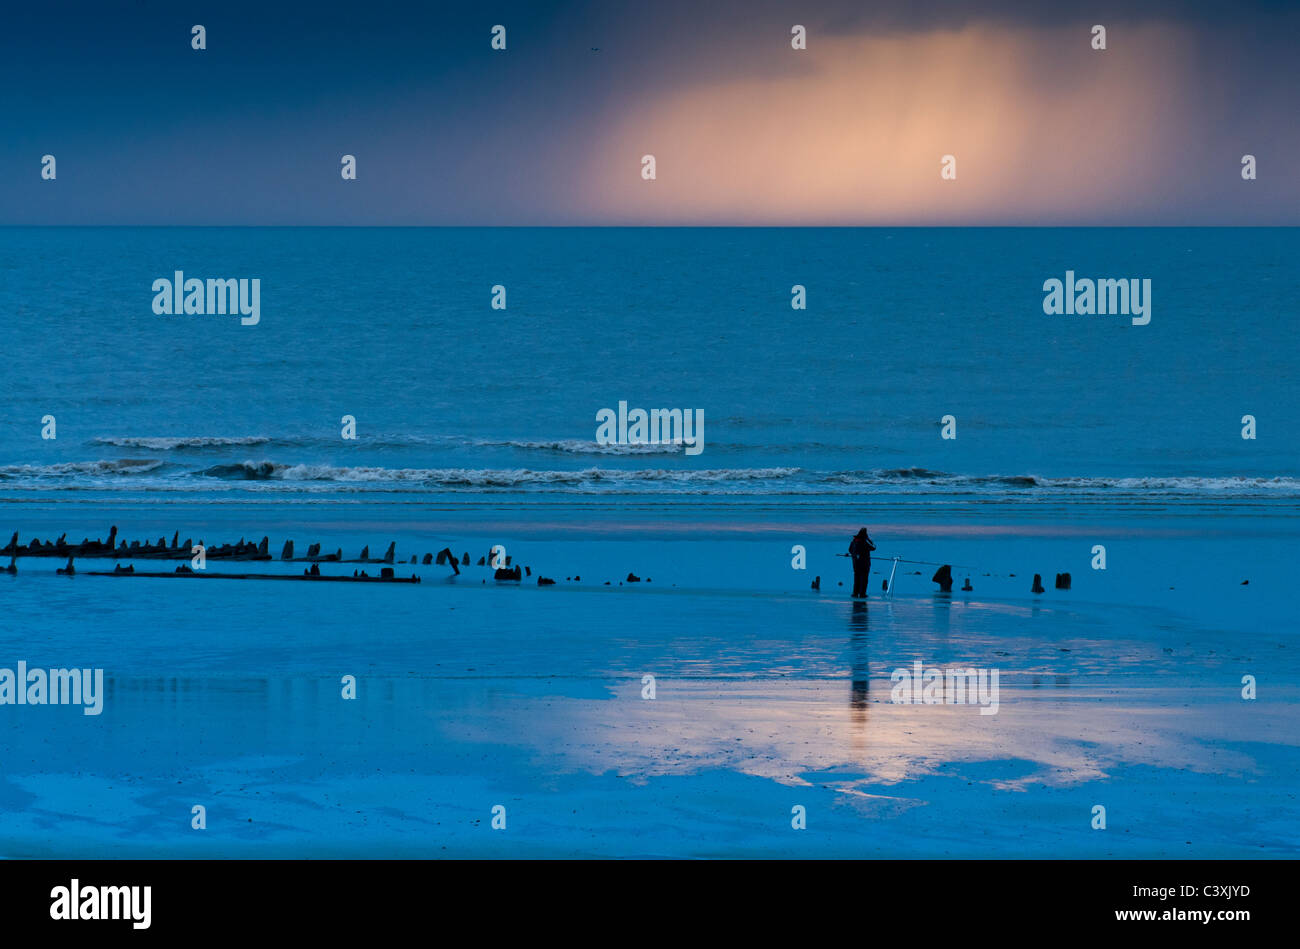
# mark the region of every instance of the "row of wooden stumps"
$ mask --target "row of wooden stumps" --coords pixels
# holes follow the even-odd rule
[[[950,565],[943,565],[934,574],[931,581],[938,584],[941,592],[951,592],[953,584],[952,570]],[[1067,572],[1055,574],[1055,588],[1059,590],[1069,590],[1071,586],[1071,574]],[[1040,594],[1046,592],[1040,574],[1034,574],[1031,592],[1035,594]],[[974,590],[968,576],[962,589],[963,593]]]
[[[195,571],[188,564],[177,567],[174,572],[156,571],[134,571],[134,564],[124,567],[119,564],[111,571],[87,571],[88,576],[135,577],[162,579],[257,580],[386,583],[419,584],[420,576],[396,577],[392,567],[383,567],[379,575],[372,577],[363,571],[358,574],[355,570],[351,576],[321,574],[319,566],[314,564],[302,574],[243,573]],[[57,572],[64,573],[62,568]]]
[[[159,537],[157,542],[117,540],[118,527],[112,526],[106,540],[84,538],[79,542],[68,542],[66,533],[55,540],[33,539],[25,544],[20,544],[18,532],[14,532],[9,543],[0,549],[0,556],[8,556],[12,559],[23,557],[94,558],[189,559],[194,545],[190,537],[181,542],[177,531],[169,544],[165,537]],[[218,545],[205,549],[205,556],[210,559],[243,561],[270,560],[269,539],[264,537],[258,545],[241,538],[237,543]],[[197,544],[204,545],[201,538]]]
[[[382,557],[371,557],[369,545],[364,546],[356,558],[344,558],[342,548],[323,554],[320,542],[309,545],[305,556],[295,556],[295,543],[288,539],[282,549],[279,562],[311,564],[302,574],[236,573],[207,573],[183,564],[174,571],[136,571],[134,565],[116,565],[112,571],[87,571],[87,575],[120,577],[309,580],[419,583],[419,577],[401,578],[395,576],[396,543],[391,541]],[[118,540],[118,528],[113,525],[106,540],[84,538],[79,542],[68,542],[66,533],[54,540],[33,539],[23,545],[16,530],[7,545],[0,549],[0,556],[9,555],[10,561],[0,572],[16,574],[18,557],[67,557],[67,564],[56,571],[60,575],[76,575],[75,559],[115,559],[190,560],[197,549],[191,537],[181,541],[177,530],[169,544],[164,536],[156,542]],[[268,537],[255,544],[241,539],[236,543],[206,547],[201,538],[198,542],[205,559],[240,562],[271,561]],[[494,549],[477,560],[478,566],[491,566],[494,580],[518,582],[533,575],[530,567],[513,564],[511,556],[505,555],[503,564]],[[448,565],[456,576],[472,562],[467,550],[459,557],[448,547],[437,552],[410,556],[409,563]],[[355,569],[351,575],[322,575],[319,564],[384,564],[376,577]],[[554,585],[554,580],[538,576],[538,586]],[[628,581],[640,580],[629,573]]]
[[[954,582],[951,565],[941,565],[932,578],[932,582],[939,584],[939,592],[948,593],[952,592]],[[1055,585],[1058,590],[1067,590],[1071,589],[1071,576],[1069,572],[1056,574]],[[1039,594],[1046,592],[1042,584],[1041,574],[1034,574],[1032,593]],[[974,590],[969,576],[965,578],[964,585],[960,588],[962,592],[970,592]],[[817,575],[811,584],[811,589],[815,592],[819,592],[821,577]],[[889,592],[891,582],[887,579],[882,581],[881,588],[883,592]]]

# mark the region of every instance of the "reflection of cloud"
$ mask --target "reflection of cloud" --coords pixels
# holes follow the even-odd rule
[[[1192,197],[1205,191],[1195,169],[1186,170],[1188,150],[1201,132],[1196,94],[1183,80],[1194,72],[1194,35],[1181,27],[1130,26],[1101,53],[1089,49],[1087,30],[972,26],[959,31],[850,37],[819,36],[807,52],[809,68],[798,73],[715,80],[672,91],[627,110],[588,166],[590,214],[620,220],[721,223],[885,223],[1058,221],[1153,208],[1168,210],[1171,193]],[[639,179],[640,156],[656,155],[658,179],[649,183]],[[947,153],[957,156],[957,181],[940,180],[940,158]]]
[[[1003,776],[981,782],[1002,790],[1023,790],[1032,784],[1065,787],[1107,778],[1110,769],[1133,764],[1213,774],[1254,772],[1255,761],[1229,744],[1264,727],[1276,736],[1295,734],[1295,706],[1224,705],[1218,690],[1154,689],[1055,692],[1002,686],[999,714],[981,717],[976,706],[896,705],[889,702],[889,679],[871,681],[869,718],[852,714],[849,684],[839,680],[694,681],[687,679],[659,679],[657,700],[641,701],[638,682],[621,689],[614,701],[521,696],[472,727],[463,720],[447,727],[454,737],[534,748],[539,764],[552,771],[614,772],[637,783],[654,777],[728,770],[798,787],[816,783],[861,796],[867,786],[902,784],[946,769],[988,762],[1020,762]]]

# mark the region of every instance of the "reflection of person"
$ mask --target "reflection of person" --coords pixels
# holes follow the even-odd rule
[[[852,603],[849,621],[851,660],[851,689],[850,704],[855,723],[865,724],[869,698],[868,623],[868,604],[860,598]]]
[[[867,597],[867,586],[870,570],[871,560],[870,553],[877,548],[869,537],[867,530],[864,526],[854,537],[849,546],[849,555],[852,560],[854,576],[854,583],[852,597]]]

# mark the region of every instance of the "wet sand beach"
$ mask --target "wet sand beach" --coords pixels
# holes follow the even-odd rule
[[[647,538],[612,507],[599,524],[554,531],[555,511],[514,518],[498,509],[487,532],[445,538],[455,551],[504,542],[519,562],[560,580],[555,588],[493,581],[487,568],[414,567],[426,580],[409,588],[309,588],[260,581],[214,585],[54,575],[55,562],[20,561],[20,575],[0,578],[7,607],[0,661],[104,667],[107,686],[102,716],[59,707],[8,708],[0,726],[6,756],[0,838],[5,856],[590,856],[1284,856],[1294,852],[1300,666],[1283,565],[1294,524],[1271,522],[1233,540],[1224,524],[1199,544],[1178,518],[1128,526],[1110,545],[1111,556],[1161,566],[1148,572],[1087,569],[1091,544],[1076,529],[1008,523],[976,533],[933,523],[909,537],[874,532],[883,550],[938,551],[991,569],[971,572],[974,592],[937,595],[928,575],[898,574],[894,596],[850,602],[839,534],[815,524],[800,532],[759,519],[745,532],[662,530]],[[999,670],[997,714],[971,704],[897,704],[890,675],[914,665]],[[300,540],[358,549],[355,524],[319,520]],[[444,541],[396,533],[398,557]],[[1032,597],[1023,564],[1040,565],[1050,589]],[[1251,557],[1247,587],[1219,561]],[[789,547],[807,544],[809,569],[791,570]],[[1256,675],[1260,697],[1243,701],[1241,677]],[[1072,590],[1051,588],[1057,570],[1073,569]],[[387,522],[386,511],[366,509],[363,531]],[[193,805],[207,808],[207,830],[190,829]],[[494,805],[506,806],[506,830],[490,829]],[[342,676],[356,676],[356,699],[342,699]],[[1092,829],[1094,805],[1106,807],[1107,829]],[[791,828],[794,806],[805,808],[806,831]],[[652,581],[617,585],[626,568]],[[806,589],[814,572],[824,574],[821,594]],[[1169,574],[1178,590],[1154,589]],[[1081,533],[1108,535],[1100,522]]]

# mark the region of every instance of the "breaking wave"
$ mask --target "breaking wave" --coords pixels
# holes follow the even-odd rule
[[[482,447],[496,447],[509,448],[527,451],[537,451],[567,454],[629,455],[642,454],[681,454],[684,450],[685,445],[677,443],[645,444],[600,444],[593,440],[571,439],[559,439],[557,440],[475,440],[472,444]]]
[[[272,440],[266,436],[242,436],[232,437],[210,436],[168,437],[105,436],[94,438],[93,444],[130,448],[140,448],[152,451],[169,451],[173,450],[215,447],[234,447],[268,444]]]
[[[365,444],[373,449],[431,446],[511,449],[515,451],[581,455],[683,454],[685,446],[680,443],[646,444],[599,444],[595,440],[577,439],[489,439],[452,435],[429,436],[381,433],[365,437]],[[159,452],[263,446],[275,446],[281,448],[298,448],[337,445],[337,438],[317,436],[283,436],[274,438],[262,435],[241,436],[102,436],[92,439],[89,444],[125,448],[136,448]]]
[[[1030,474],[961,475],[918,467],[839,471],[826,471],[797,467],[674,468],[666,467],[615,468],[595,466],[567,469],[508,467],[504,468],[345,466],[321,463],[252,460],[195,466],[147,458],[0,466],[0,484],[7,490],[99,490],[324,493],[390,492],[394,493],[483,492],[598,494],[802,495],[932,497],[1104,499],[1253,498],[1280,499],[1300,498],[1300,479],[1285,477],[1046,477]]]
[[[573,486],[609,484],[627,485],[636,483],[715,484],[731,482],[778,480],[797,474],[801,469],[785,468],[677,470],[661,469],[624,470],[593,468],[565,470],[435,468],[390,468],[374,466],[335,466],[319,464],[279,464],[269,461],[251,462],[213,466],[193,473],[199,477],[233,480],[296,482],[330,482],[343,484],[408,485],[449,488],[511,488],[533,486]]]
[[[56,463],[47,465],[20,465],[0,466],[0,479],[18,481],[25,479],[58,479],[120,477],[129,477],[155,473],[169,467],[165,462],[154,459],[116,459],[110,460]]]

